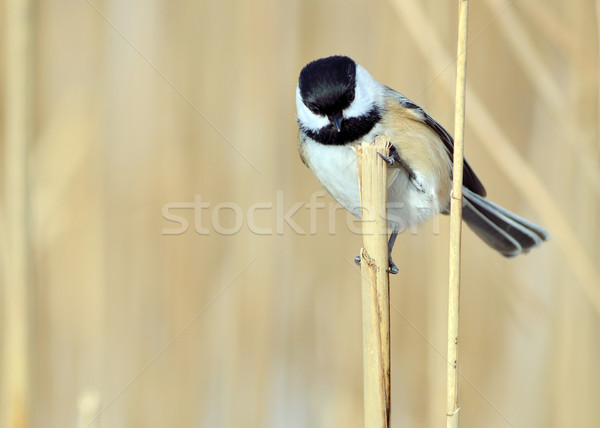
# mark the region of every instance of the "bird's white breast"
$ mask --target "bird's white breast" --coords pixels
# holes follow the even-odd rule
[[[345,208],[356,216],[360,216],[360,201],[358,185],[358,180],[356,160],[356,155],[352,147],[344,145],[339,146],[325,145],[320,144],[310,139],[304,140],[304,157],[308,165],[322,186],[329,192],[331,196]]]
[[[324,145],[318,143],[307,137],[303,143],[303,155],[306,162],[320,183],[339,204],[356,216],[360,218],[360,202],[356,158],[356,154],[352,146],[344,145],[340,146]],[[388,220],[401,231],[406,228],[426,220],[440,212],[439,202],[436,194],[438,186],[418,170],[414,171],[417,177],[417,185],[411,182],[406,172],[397,166],[388,168]]]

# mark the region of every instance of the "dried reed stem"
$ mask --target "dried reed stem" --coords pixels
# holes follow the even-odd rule
[[[387,235],[387,166],[377,153],[388,154],[389,148],[387,137],[380,136],[375,139],[375,143],[363,143],[356,149],[362,214],[363,247],[361,251],[363,334],[364,406],[364,427],[375,428],[386,428],[390,426],[390,313]]]
[[[4,233],[4,296],[2,308],[3,318],[3,340],[2,347],[4,354],[2,371],[3,387],[0,425],[9,428],[25,428],[31,425],[30,348],[30,296],[28,276],[28,229],[27,224],[28,212],[27,153],[29,136],[31,109],[30,96],[31,80],[31,24],[30,9],[31,5],[29,0],[11,0],[6,3],[6,23],[5,27],[6,47],[5,126],[4,207],[5,222]]]
[[[459,340],[458,331],[459,325],[461,250],[462,204],[463,158],[465,106],[467,35],[468,11],[468,0],[459,0],[459,19],[457,57],[457,72],[455,110],[455,136],[453,160],[453,181],[451,201],[449,277],[448,341],[447,362],[447,428],[457,428],[459,424],[458,383],[459,376],[458,365],[459,359],[458,346]]]

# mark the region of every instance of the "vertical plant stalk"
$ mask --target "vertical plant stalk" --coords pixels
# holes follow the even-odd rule
[[[457,61],[457,74],[456,87],[454,144],[453,163],[453,183],[451,197],[450,242],[449,261],[449,292],[448,325],[447,376],[447,428],[459,428],[459,404],[458,400],[459,360],[459,337],[458,333],[459,325],[460,290],[461,249],[463,162],[466,73],[467,26],[468,22],[468,0],[459,0],[459,15]]]
[[[25,428],[31,425],[31,405],[32,398],[30,382],[31,350],[30,334],[31,326],[31,310],[28,268],[28,205],[27,152],[31,126],[30,120],[31,114],[30,90],[32,86],[31,71],[31,0],[11,0],[6,2],[6,11],[4,31],[6,43],[5,112],[4,194],[3,211],[5,223],[3,240],[4,272],[4,297],[2,309],[3,342],[1,346],[4,351],[3,366],[1,372],[3,384],[0,425],[9,428]]]
[[[363,143],[356,149],[362,216],[363,247],[361,254],[363,332],[364,413],[365,427],[374,428],[388,428],[390,423],[390,311],[387,237],[387,166],[377,153],[387,155],[389,151],[389,143],[387,137],[381,136],[376,138],[374,143]]]

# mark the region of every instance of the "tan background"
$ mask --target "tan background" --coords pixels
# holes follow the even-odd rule
[[[9,338],[21,326],[5,317],[0,332],[4,386],[1,415],[19,412],[13,398],[24,381],[30,418],[29,427],[362,427],[362,367],[359,275],[352,261],[360,247],[360,237],[347,229],[344,211],[334,213],[335,234],[329,233],[329,195],[317,200],[326,204],[313,221],[305,205],[292,218],[303,233],[278,220],[278,204],[285,213],[321,189],[297,156],[294,89],[300,68],[310,60],[336,53],[351,55],[379,80],[413,98],[452,132],[457,4],[450,1],[267,1],[54,0],[34,3],[31,22],[29,141],[22,161],[29,173],[21,183],[9,179],[10,166],[3,162],[2,211],[11,210],[10,189],[24,189],[25,231],[14,239],[26,239],[26,250],[14,252],[10,214],[3,214],[5,243],[2,247],[2,312],[25,307],[31,346],[12,346]],[[554,239],[529,255],[510,260],[499,257],[465,227],[461,315],[461,419],[463,427],[597,427],[600,398],[599,200],[600,188],[598,121],[598,8],[594,1],[487,0],[471,2],[468,78],[466,153],[493,200],[547,227]],[[444,425],[448,218],[442,217],[400,237],[393,256],[402,273],[392,279],[392,426],[431,427]],[[196,233],[192,209],[171,211],[189,221],[189,230],[181,235],[163,235],[163,230],[178,226],[161,215],[165,204],[193,202],[196,194],[211,206],[198,212],[207,235]],[[9,129],[10,113],[10,25],[2,35],[2,129]],[[215,229],[236,227],[233,212],[219,203],[237,204],[242,211],[240,233],[222,235]],[[1,0],[1,22],[11,21],[14,1]],[[11,266],[24,266],[24,282],[12,283]],[[247,213],[255,206],[254,224],[273,233],[254,234]],[[1,157],[9,162],[7,133],[3,133]],[[31,365],[22,377],[13,368],[23,362]],[[25,301],[13,296],[26,283]]]

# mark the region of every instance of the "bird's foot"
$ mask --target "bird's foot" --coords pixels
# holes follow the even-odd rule
[[[392,256],[389,256],[388,263],[388,268],[385,270],[389,273],[393,274],[397,274],[399,271],[398,267],[396,266],[391,257]],[[361,256],[356,256],[354,260],[357,265],[360,266],[361,264]]]
[[[414,171],[408,164],[400,155],[395,146],[392,144],[389,150],[389,156],[385,156],[380,153],[377,154],[389,165],[392,166],[397,163],[401,167],[406,171],[410,179],[411,183],[415,186],[418,191],[423,193],[424,189],[422,185],[419,181]]]
[[[391,274],[398,274],[399,270],[398,268],[393,261],[391,257],[392,256],[389,256],[388,263],[389,265],[386,271]]]

